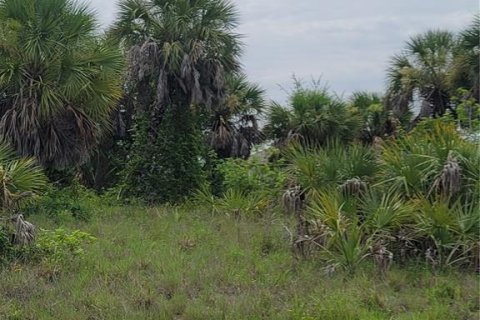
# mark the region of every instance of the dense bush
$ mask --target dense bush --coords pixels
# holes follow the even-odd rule
[[[424,122],[413,131],[399,139],[385,142],[376,161],[369,160],[373,167],[372,174],[366,180],[368,184],[354,192],[344,192],[343,185],[338,188],[341,178],[329,187],[328,180],[315,173],[326,170],[303,170],[316,180],[298,179],[304,189],[313,189],[319,192],[310,192],[307,201],[306,218],[310,219],[309,226],[310,235],[316,244],[323,248],[320,253],[332,267],[342,267],[352,271],[367,257],[372,259],[383,273],[393,260],[402,264],[413,258],[425,261],[435,269],[454,265],[472,269],[479,266],[478,244],[474,239],[478,239],[480,226],[478,182],[480,178],[478,153],[475,145],[460,136],[453,123],[445,119],[438,119]],[[332,172],[342,172],[342,165],[337,164]],[[323,163],[312,160],[313,168]],[[339,163],[338,158],[332,157],[332,163]]]
[[[328,188],[337,187],[346,181],[350,179],[356,178],[366,182],[371,180],[378,169],[377,166],[374,152],[371,148],[363,146],[359,144],[345,145],[338,142],[333,142],[323,147],[315,147],[311,148],[298,145],[293,145],[284,152],[287,163],[287,171],[292,182],[301,186],[304,191],[317,191]]]
[[[85,221],[90,220],[93,214],[94,205],[98,198],[93,192],[86,189],[77,183],[75,183],[69,187],[59,188],[50,186],[42,195],[24,203],[21,207],[21,211],[26,215],[44,215],[54,220],[59,222],[69,218],[70,217],[78,220]]]
[[[212,212],[220,212],[230,215],[230,214],[252,216],[259,216],[276,203],[280,196],[282,191],[286,184],[287,175],[282,169],[283,165],[281,161],[273,163],[263,163],[258,160],[227,159],[218,163],[216,168],[222,182],[222,185],[218,194],[214,194],[211,185],[206,184],[196,192],[193,198],[194,202],[211,208]]]
[[[297,143],[283,149],[281,165],[264,164],[254,161],[230,160],[223,162],[218,168],[223,175],[225,192],[219,197],[215,197],[206,189],[197,193],[197,200],[210,206],[213,211],[237,215],[256,216],[268,210],[270,204],[279,203],[279,190],[287,188],[282,198],[288,212],[294,213],[297,220],[298,237],[293,243],[298,253],[317,256],[325,262],[329,272],[339,267],[353,272],[364,260],[371,260],[383,274],[393,262],[403,264],[412,261],[424,261],[435,270],[445,267],[456,266],[472,269],[479,266],[478,241],[480,222],[478,199],[480,175],[479,157],[476,146],[460,135],[451,119],[443,118],[421,122],[412,132],[384,140],[381,145],[369,146],[358,143],[346,144],[339,141],[313,147]]]
[[[139,119],[135,128],[134,139],[129,156],[129,160],[123,172],[121,172],[122,179],[120,188],[122,197],[127,198],[139,197],[149,202],[160,203],[181,201],[195,190],[205,180],[205,174],[202,168],[202,154],[204,154],[202,143],[202,137],[190,112],[187,107],[179,107],[166,113],[162,125],[158,130],[156,139],[152,140],[150,136],[149,123],[147,116],[143,115],[145,121]]]
[[[465,200],[473,201],[479,195],[480,157],[476,145],[461,137],[457,131],[453,122],[446,118],[442,119],[423,121],[409,134],[397,140],[386,143],[382,149],[379,182],[383,184],[388,188],[394,188],[399,192],[408,197],[412,197],[416,195],[422,195],[430,197],[441,195],[455,199],[459,197]]]
[[[278,145],[284,145],[291,141],[298,141],[303,144],[309,144],[324,145],[332,140],[336,140],[346,142],[352,141],[360,136],[360,130],[362,122],[360,115],[352,108],[338,97],[328,92],[326,88],[319,87],[315,82],[312,88],[304,88],[300,82],[296,82],[296,86],[290,97],[290,106],[287,108],[277,104],[273,104],[267,116],[267,123],[264,129],[267,137],[271,139]]]
[[[241,191],[247,193],[266,193],[273,196],[278,195],[286,183],[286,174],[281,170],[281,163],[262,163],[254,159],[250,160],[232,159],[224,161],[218,165],[218,170],[223,178],[223,189],[227,190],[231,189]]]

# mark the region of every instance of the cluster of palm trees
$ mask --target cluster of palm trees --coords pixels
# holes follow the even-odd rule
[[[372,141],[375,136],[390,135],[396,131],[394,117],[403,118],[415,100],[422,103],[421,116],[441,116],[449,110],[456,114],[452,98],[457,87],[466,87],[469,96],[478,100],[479,17],[475,18],[473,24],[458,36],[449,32],[431,31],[413,38],[407,44],[405,52],[393,58],[388,74],[389,86],[384,99],[367,93],[354,96],[351,102],[345,102],[321,88],[305,89],[298,87],[291,99],[291,107],[285,108],[274,104],[270,109],[265,130],[261,131],[260,120],[266,109],[263,89],[247,80],[241,69],[240,59],[242,44],[237,33],[238,15],[232,3],[220,0],[121,0],[116,20],[104,36],[97,33],[98,26],[93,13],[88,7],[69,0],[0,0],[0,135],[2,142],[9,145],[21,156],[33,156],[46,169],[81,171],[80,167],[92,159],[92,154],[103,148],[98,145],[114,146],[119,140],[129,142],[121,162],[143,159],[133,149],[141,144],[145,153],[151,153],[165,138],[164,127],[175,121],[169,143],[183,142],[185,149],[194,150],[189,134],[200,132],[203,145],[214,150],[218,158],[248,158],[254,145],[268,138],[281,145],[293,139],[304,139],[323,145],[333,137],[347,142],[359,137],[353,134],[360,130],[365,140]],[[157,170],[165,170],[163,174],[178,177],[189,173],[185,168],[202,156],[202,148],[188,154],[191,162],[177,163],[174,156],[169,167],[161,163],[130,168],[129,174],[139,177]],[[149,162],[156,156],[149,154]]]
[[[421,109],[416,119],[432,116],[443,116],[447,110],[456,115],[455,107],[452,103],[452,98],[457,88],[468,88],[468,96],[474,97],[479,100],[479,66],[480,48],[479,44],[480,32],[480,16],[477,15],[471,25],[458,35],[448,31],[433,30],[413,37],[406,43],[405,50],[392,58],[391,65],[388,71],[388,82],[387,97],[388,103],[397,116],[401,117],[407,112],[414,99],[418,100],[421,105]]]

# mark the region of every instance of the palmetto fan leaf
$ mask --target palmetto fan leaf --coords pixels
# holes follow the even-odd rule
[[[58,168],[80,163],[87,159],[92,149],[107,126],[110,112],[120,95],[119,81],[122,68],[122,58],[119,52],[102,40],[97,39],[95,33],[96,23],[92,13],[84,6],[78,5],[68,0],[21,1],[1,0],[0,5],[0,35],[2,39],[0,67],[0,110],[0,134],[3,140],[13,145],[19,154],[36,156],[43,165]]]
[[[0,203],[1,207],[4,211],[13,209],[22,198],[41,192],[46,187],[46,179],[40,167],[38,167],[33,159],[29,158],[20,159],[15,156],[15,152],[9,147],[3,144],[0,144]]]

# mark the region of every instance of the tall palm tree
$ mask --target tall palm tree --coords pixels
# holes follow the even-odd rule
[[[259,126],[259,122],[260,118],[263,114],[265,106],[264,91],[256,84],[249,83],[245,75],[229,75],[226,80],[227,96],[224,103],[214,108],[211,124],[210,145],[217,153],[221,158],[232,157],[247,158],[250,154],[252,146],[261,141],[263,136]]]
[[[408,111],[417,93],[422,107],[420,113],[417,119],[421,117],[436,116],[442,116],[448,108],[452,110],[450,103],[450,87],[447,79],[452,66],[454,49],[457,43],[455,37],[451,32],[434,30],[412,37],[406,44],[404,51],[400,54],[396,55],[392,58],[388,72],[388,85],[387,96],[388,102],[387,106],[393,110],[398,117],[402,116]]]
[[[298,82],[295,89],[290,97],[290,106],[286,108],[274,102],[267,116],[267,123],[264,129],[267,136],[275,141],[277,145],[282,145],[292,139],[299,140],[308,144],[324,145],[331,140],[336,140],[344,142],[350,141],[358,136],[361,125],[361,118],[358,113],[337,97],[329,93],[326,88],[321,88],[316,85],[312,88],[304,88]]]
[[[120,52],[97,37],[96,33],[97,26],[93,13],[86,7],[70,0],[0,0],[0,84],[0,136],[2,140],[12,145],[18,154],[34,156],[46,167],[58,169],[83,163],[97,143],[99,138],[108,128],[110,112],[120,95],[120,83],[122,67],[122,57]]]
[[[240,70],[239,57],[241,46],[238,35],[233,31],[237,24],[237,15],[234,7],[230,2],[221,0],[123,0],[120,4],[118,17],[110,33],[128,52],[129,69],[126,84],[127,93],[133,102],[135,122],[131,153],[124,173],[125,185],[124,194],[133,193],[153,201],[177,201],[195,189],[201,181],[203,143],[199,132],[202,116],[211,113],[215,107],[225,104],[227,96],[227,75],[234,74]]]
[[[188,108],[192,105],[203,105],[209,107],[220,104],[225,97],[225,79],[227,74],[239,70],[238,56],[241,52],[237,34],[232,31],[237,25],[236,11],[231,3],[220,0],[125,0],[120,3],[119,15],[111,31],[113,36],[122,41],[128,51],[130,69],[128,80],[130,92],[136,97],[137,109],[148,112],[153,116],[152,131],[160,124],[162,116],[167,107]]]

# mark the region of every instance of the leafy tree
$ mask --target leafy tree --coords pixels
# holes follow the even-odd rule
[[[176,201],[196,188],[201,181],[201,160],[204,147],[200,129],[202,120],[213,108],[224,103],[227,94],[226,77],[239,71],[238,57],[240,53],[240,44],[237,36],[233,31],[237,24],[236,12],[232,4],[226,1],[210,0],[191,1],[187,0],[152,0],[146,1],[126,0],[121,2],[118,18],[111,31],[112,35],[123,43],[128,51],[129,70],[127,80],[127,93],[134,102],[134,140],[129,162],[125,171],[124,188],[126,192],[146,196],[151,200],[162,201]]]
[[[2,140],[12,145],[18,154],[23,155],[34,156],[47,168],[61,169],[85,162],[101,136],[108,128],[110,113],[120,95],[120,84],[122,65],[122,57],[119,51],[96,36],[97,25],[93,13],[86,7],[69,0],[45,0],[41,1],[29,0],[0,0],[0,92],[0,135]]]

